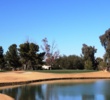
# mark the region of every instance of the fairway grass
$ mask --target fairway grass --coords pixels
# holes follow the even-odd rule
[[[96,72],[96,70],[37,70],[36,72],[49,73],[54,73],[58,74],[56,73],[60,74],[64,74],[69,73],[67,74],[71,73],[69,74],[79,73],[83,73],[92,72]]]

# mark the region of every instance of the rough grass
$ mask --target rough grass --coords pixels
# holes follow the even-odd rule
[[[73,73],[71,74],[76,73],[80,73],[93,72],[97,72],[94,70],[38,70],[37,72],[50,73],[56,73],[60,74]]]
[[[0,70],[0,72],[6,72],[8,71],[2,70]]]

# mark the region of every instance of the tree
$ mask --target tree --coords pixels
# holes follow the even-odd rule
[[[106,64],[107,62],[109,66],[110,64],[110,29],[109,29],[107,30],[106,30],[104,34],[99,37],[100,39],[100,41],[106,52],[105,54]]]
[[[44,61],[45,52],[41,52],[43,53],[39,53],[38,56],[38,61],[39,67],[40,67],[44,64],[43,59]],[[40,69],[41,69],[42,68],[40,68]]]
[[[35,70],[36,69],[35,66],[36,65],[38,64],[38,56],[37,52],[39,51],[39,46],[38,45],[34,43],[29,43],[27,40],[27,42],[19,45],[19,50],[18,48],[19,52],[21,61],[24,66],[24,69],[31,69]]]
[[[76,55],[71,55],[67,56],[63,55],[65,56],[60,56],[56,61],[55,67],[58,69],[58,68],[61,69],[61,68],[64,69],[84,69],[83,59],[80,57]]]
[[[107,68],[107,63],[103,61],[101,61],[98,66],[98,70],[103,70]]]
[[[91,60],[89,59],[85,61],[85,67],[84,65],[85,69],[87,69],[92,70],[93,68],[93,64]]]
[[[69,63],[67,59],[68,57],[66,55],[62,55],[64,56],[60,56],[57,60],[56,58],[56,63],[54,64],[55,68],[60,69],[68,69],[69,67]]]
[[[54,41],[51,46],[50,44],[49,46],[47,38],[45,38],[41,41],[43,42],[43,46],[41,46],[42,50],[45,52],[45,56],[44,59],[46,63],[46,64],[52,66],[55,62],[55,58],[56,60],[59,56],[59,52],[60,51],[56,50],[56,46]]]
[[[18,52],[17,45],[16,44],[12,44],[8,49],[7,53],[6,51],[6,56],[5,56],[7,64],[7,66],[15,68],[15,69],[21,66],[20,61],[18,60],[20,60]]]
[[[69,55],[67,59],[68,59],[69,64],[69,68],[72,69],[84,69],[83,65],[83,61],[82,58],[76,55]]]
[[[94,56],[97,51],[97,48],[96,50],[94,46],[92,47],[93,46],[89,46],[85,44],[83,44],[82,51],[82,56],[84,60],[86,70],[87,69],[96,69],[95,62],[95,56]],[[90,65],[89,66],[89,64],[90,64]],[[91,67],[93,68],[90,68]]]
[[[3,49],[1,45],[0,47],[0,69],[4,68],[5,66],[5,62],[3,53]]]

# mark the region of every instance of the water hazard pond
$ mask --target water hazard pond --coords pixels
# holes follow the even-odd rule
[[[110,100],[110,80],[92,80],[88,79],[90,80],[74,80],[58,81],[46,83],[37,84],[27,85],[16,87],[9,87],[5,89],[0,89],[0,93],[3,93],[8,95],[14,98],[16,99],[14,100]]]

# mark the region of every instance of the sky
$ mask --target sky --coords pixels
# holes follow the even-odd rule
[[[42,39],[46,37],[48,39],[50,46],[54,40],[57,45],[57,48],[60,52],[61,55],[76,55],[80,56],[81,52],[82,44],[86,44],[89,46],[93,46],[97,49],[97,53],[94,55],[97,57],[103,57],[105,51],[100,42],[99,36],[103,35],[107,29],[108,30],[110,27],[110,0],[0,0],[0,46],[2,46],[4,50],[4,54],[7,51],[9,46],[15,43],[19,48],[19,44],[25,43],[27,39],[31,42],[37,43],[40,47],[43,44]]]

